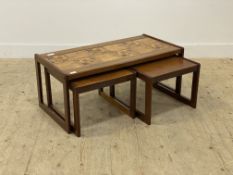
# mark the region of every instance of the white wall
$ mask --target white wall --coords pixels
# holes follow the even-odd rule
[[[21,57],[33,57],[33,53],[38,53],[88,44],[117,39],[140,34],[145,33],[185,46],[186,50],[186,56],[191,57],[233,57],[233,0],[137,0],[0,0],[0,58]]]

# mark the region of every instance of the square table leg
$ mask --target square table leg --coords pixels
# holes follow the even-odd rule
[[[176,78],[176,90],[175,88],[176,93],[180,95],[181,94],[182,80],[182,75],[178,76]]]
[[[101,95],[101,92],[102,94],[104,90],[105,89],[102,88],[98,89],[98,94]]]
[[[110,95],[111,97],[115,97],[115,85],[111,85],[113,86],[110,86]]]
[[[47,103],[48,107],[51,107],[52,105],[52,96],[51,85],[50,74],[48,72],[47,68],[44,68],[45,80],[46,91],[47,97]]]
[[[73,101],[74,117],[74,126],[75,134],[79,137],[81,136],[80,121],[80,113],[79,98],[79,94],[75,89],[73,92]]]
[[[144,102],[145,107],[145,111],[143,112],[142,112],[139,110],[137,108],[135,114],[137,118],[138,118],[144,122],[149,125],[151,124],[152,102],[152,94],[153,84],[153,80],[146,77],[142,75],[137,76],[143,81],[144,81],[145,85],[145,104]]]
[[[64,109],[65,115],[64,113],[65,125],[66,130],[69,134],[71,132],[71,128],[70,117],[70,108],[69,93],[69,86],[67,81],[65,81],[64,83],[63,81],[63,86],[64,102]]]
[[[37,84],[38,94],[38,98],[39,104],[43,104],[43,94],[42,83],[41,70],[41,66],[39,62],[38,63],[36,59],[35,61],[36,72]]]
[[[136,77],[133,77],[130,82],[130,114],[132,118],[135,118],[136,112],[136,90],[137,84]]]
[[[145,83],[146,83],[145,86],[145,124],[146,122],[149,126],[151,123],[151,119],[152,103],[152,86],[153,86],[152,82],[147,80]]]
[[[197,71],[196,69],[193,73],[192,85],[191,98],[191,106],[194,108],[196,108],[197,102],[198,89],[199,83],[200,69],[200,65],[197,66]]]

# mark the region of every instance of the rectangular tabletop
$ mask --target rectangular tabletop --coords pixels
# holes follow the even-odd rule
[[[188,69],[197,67],[198,64],[197,64],[190,60],[186,59],[185,59],[182,57],[169,57],[171,58],[164,59],[157,61],[152,62],[143,64],[133,67],[134,70],[136,70],[136,72],[150,78],[157,78],[171,73],[172,72],[183,71]]]
[[[40,61],[49,69],[53,69],[53,71],[61,75],[66,77],[70,80],[91,75],[108,71],[122,68],[158,59],[165,57],[172,56],[176,54],[182,54],[183,48],[175,45],[152,37],[144,34],[139,36],[103,43],[94,45],[87,46],[71,49],[38,55]]]

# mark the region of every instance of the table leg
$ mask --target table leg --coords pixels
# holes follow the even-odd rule
[[[113,86],[110,86],[110,95],[111,97],[115,97],[115,85],[111,85]]]
[[[42,85],[41,70],[41,66],[39,62],[37,62],[36,58],[35,60],[36,74],[37,80],[37,84],[38,96],[39,104],[43,104],[43,92]]]
[[[146,83],[145,86],[145,121],[149,126],[151,123],[151,119],[152,103],[152,82],[148,81],[144,82]]]
[[[137,83],[136,81],[136,77],[134,77],[130,82],[130,113],[132,118],[135,118],[136,110],[136,86],[137,88],[136,84]]]
[[[105,89],[102,88],[98,89],[99,96],[100,95],[101,95],[102,92],[103,94],[103,90]]]
[[[73,92],[73,100],[74,116],[74,122],[75,134],[79,137],[81,136],[80,121],[80,113],[79,98],[79,94],[75,89]]]
[[[200,66],[198,64],[197,71],[196,69],[193,73],[192,85],[191,98],[191,106],[194,108],[196,108],[197,100],[198,91],[199,81],[200,70]]]
[[[181,94],[182,80],[182,74],[181,76],[177,76],[176,79],[176,90],[175,88],[176,93],[180,95]]]
[[[46,89],[47,99],[47,104],[50,108],[52,105],[52,92],[51,87],[50,74],[48,72],[47,68],[44,68],[45,80]]]
[[[68,83],[66,80],[63,84],[64,101],[64,108],[65,116],[64,114],[65,120],[65,127],[67,132],[70,133],[71,131],[70,116],[70,109],[69,94],[69,90]]]

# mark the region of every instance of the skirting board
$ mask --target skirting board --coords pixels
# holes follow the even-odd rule
[[[72,48],[84,45],[88,45],[88,43],[84,44],[85,43],[65,44],[26,44],[22,43],[8,44],[0,43],[0,58],[31,58],[33,57],[35,53],[41,53],[50,52],[58,50],[64,50],[62,49]],[[185,56],[189,58],[233,58],[233,43],[181,43],[177,43],[180,45],[185,47]]]
[[[233,43],[195,43],[190,44],[180,44],[185,47],[185,55],[186,57],[195,58],[233,58]]]

